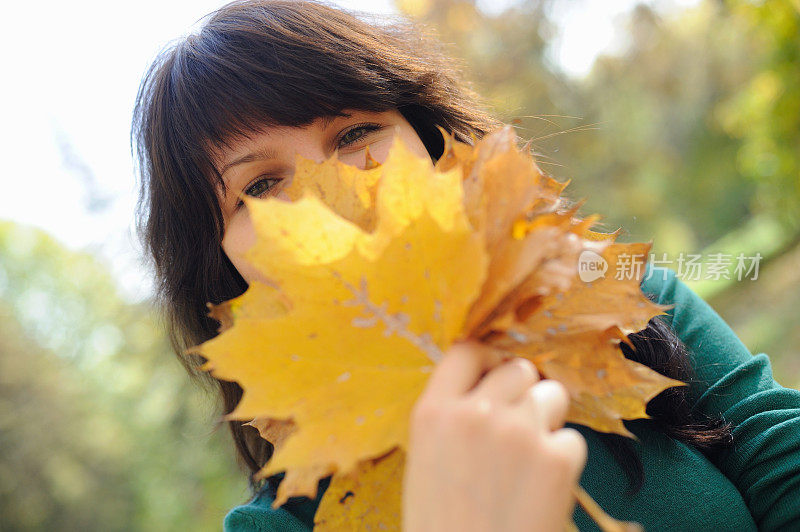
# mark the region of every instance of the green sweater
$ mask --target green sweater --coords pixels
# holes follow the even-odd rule
[[[672,439],[652,428],[647,420],[632,421],[628,427],[640,438],[634,445],[644,467],[645,479],[643,487],[634,495],[627,495],[627,477],[595,433],[583,427],[576,427],[587,440],[590,455],[580,483],[607,512],[618,519],[637,521],[647,530],[704,530],[727,531],[768,530],[800,530],[800,391],[781,387],[773,379],[769,360],[765,354],[752,355],[718,314],[669,270],[658,268],[647,269],[653,274],[642,283],[643,292],[655,294],[658,303],[675,305],[665,318],[691,353],[697,378],[689,389],[695,410],[714,416],[722,416],[734,425],[734,447],[711,461],[694,448]],[[271,509],[274,493],[263,490],[251,501],[230,511],[224,521],[224,531],[306,531],[312,528],[314,514],[328,481],[322,481],[317,499],[293,498],[279,509]],[[580,530],[599,530],[580,509],[576,509],[574,519]]]

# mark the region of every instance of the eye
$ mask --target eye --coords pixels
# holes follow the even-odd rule
[[[340,148],[348,146],[360,140],[372,132],[382,129],[381,125],[374,123],[365,123],[356,125],[349,129],[340,137],[338,146]]]
[[[260,197],[264,195],[274,188],[283,179],[276,177],[264,177],[258,179],[246,188],[245,189],[243,194],[254,197]],[[239,200],[237,204],[237,209],[243,205],[243,201]]]

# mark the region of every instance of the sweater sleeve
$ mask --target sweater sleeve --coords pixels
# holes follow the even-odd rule
[[[641,285],[644,292],[656,293],[659,303],[676,305],[668,313],[667,320],[686,346],[692,358],[697,379],[689,386],[695,410],[711,416],[722,417],[733,425],[734,446],[713,459],[714,463],[738,488],[760,530],[800,530],[800,391],[782,387],[773,378],[769,358],[763,353],[753,356],[721,317],[668,269],[652,268],[652,276]]]

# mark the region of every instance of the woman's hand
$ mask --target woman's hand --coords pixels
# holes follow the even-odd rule
[[[572,488],[577,482],[586,460],[586,443],[577,431],[563,428],[569,398],[563,386],[553,381],[540,381],[534,365],[523,358],[501,363],[500,356],[488,348],[472,342],[453,345],[436,369],[412,413],[409,451],[407,455],[403,488],[403,528],[404,532],[476,531],[563,531],[573,508]]]

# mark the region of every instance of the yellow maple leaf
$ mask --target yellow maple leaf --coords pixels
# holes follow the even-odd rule
[[[358,462],[407,444],[410,410],[424,387],[434,363],[462,330],[464,318],[485,277],[487,261],[481,234],[474,232],[463,211],[460,172],[435,172],[432,165],[412,156],[400,142],[384,162],[374,204],[376,228],[371,233],[333,212],[311,188],[293,203],[275,199],[246,201],[260,243],[247,254],[271,284],[253,282],[247,292],[227,305],[234,325],[199,348],[208,361],[205,367],[217,378],[237,381],[244,390],[243,398],[230,417],[247,420],[259,417],[293,420],[297,428],[277,451],[261,474],[266,475],[285,470],[299,489],[286,491],[285,496],[314,494],[316,480],[332,471],[348,473]],[[355,203],[348,200],[333,203],[352,213]]]
[[[405,463],[405,454],[399,447],[383,457],[362,462],[351,473],[334,475],[321,501],[316,514],[314,529],[318,532],[350,530],[370,530],[389,531],[400,530],[402,510],[402,484],[396,480],[402,477]]]
[[[284,186],[280,191],[291,201],[297,200],[305,193],[311,193],[317,197],[334,212],[357,225],[366,231],[373,231],[375,222],[375,198],[379,178],[382,171],[377,166],[369,170],[362,170],[339,161],[336,155],[320,164],[297,155],[294,174],[288,186]]]
[[[333,476],[315,519],[321,528],[343,529],[346,522],[398,528],[401,460],[407,443],[410,411],[424,387],[434,364],[457,338],[472,338],[531,359],[545,376],[564,383],[572,398],[568,420],[602,431],[630,435],[621,420],[646,417],[646,402],[668,387],[681,384],[623,356],[618,344],[665,310],[640,293],[641,271],[622,279],[608,274],[585,283],[578,274],[581,257],[588,252],[614,273],[625,256],[646,256],[649,244],[615,244],[615,235],[591,231],[597,217],[577,218],[577,206],[569,206],[560,195],[566,185],[543,175],[530,156],[516,147],[512,128],[504,128],[468,146],[445,135],[445,152],[435,165],[413,155],[397,137],[384,164],[361,170],[332,159],[319,164],[298,157],[293,181],[280,193],[286,199],[246,200],[258,241],[245,257],[261,272],[264,282],[254,281],[242,296],[212,308],[211,316],[221,322],[221,334],[193,350],[208,359],[205,367],[217,378],[239,382],[244,397],[229,417],[253,422],[264,437],[276,444],[274,455],[259,475],[286,472],[274,506],[296,495],[315,496],[319,478]]]

